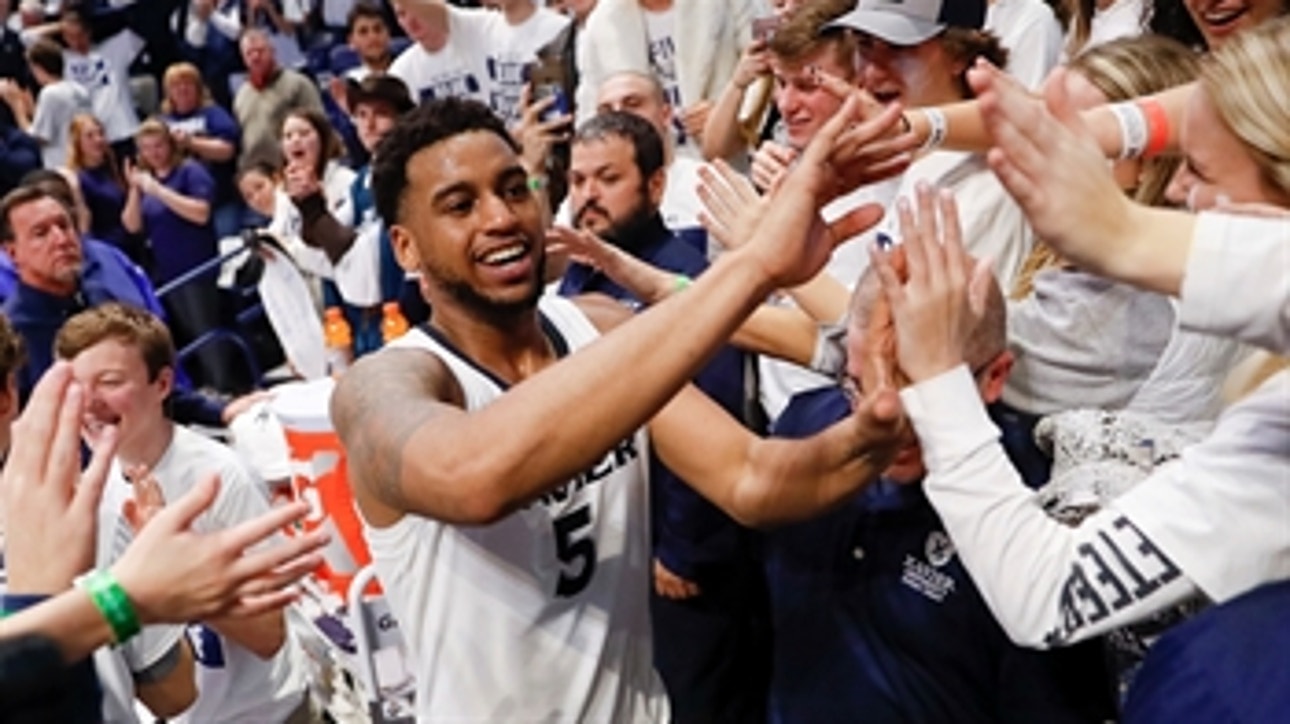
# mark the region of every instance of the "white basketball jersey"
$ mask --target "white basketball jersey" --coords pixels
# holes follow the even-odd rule
[[[417,682],[418,721],[489,722],[589,721],[602,722],[651,722],[669,718],[662,682],[653,670],[648,604],[650,566],[647,434],[638,429],[568,483],[493,525],[473,527],[458,526],[408,514],[390,528],[364,527],[378,575],[412,651]],[[393,346],[424,349],[443,359],[464,390],[467,410],[480,409],[505,392],[503,384],[424,329],[412,330]],[[539,304],[548,334],[562,339],[570,352],[593,341],[599,333],[571,301],[545,296]]]

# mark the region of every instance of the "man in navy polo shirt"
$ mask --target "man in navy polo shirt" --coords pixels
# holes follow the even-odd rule
[[[920,447],[913,437],[881,477],[843,507],[814,520],[780,529],[766,535],[767,574],[771,592],[774,650],[769,720],[773,722],[840,721],[890,722],[931,721],[1101,721],[1114,717],[1098,648],[1037,653],[1011,644],[973,584],[920,484],[925,471]],[[870,326],[882,310],[877,276],[869,272],[859,281],[852,299],[841,383],[795,395],[775,425],[776,436],[806,437],[851,414],[850,398],[880,380],[877,360],[889,354],[890,330]],[[966,355],[985,401],[997,400],[1013,362],[1006,346],[1005,303],[996,285]]]

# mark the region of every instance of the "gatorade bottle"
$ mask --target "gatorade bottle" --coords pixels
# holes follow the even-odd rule
[[[383,344],[387,344],[400,337],[408,331],[409,325],[406,319],[401,312],[398,302],[393,301],[383,303],[381,328]]]
[[[326,363],[328,375],[336,376],[342,374],[349,366],[352,360],[352,354],[353,342],[351,329],[339,307],[330,307],[325,310],[324,325],[324,340],[326,351]]]

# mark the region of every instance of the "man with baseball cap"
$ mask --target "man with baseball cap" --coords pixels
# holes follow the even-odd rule
[[[860,0],[856,8],[835,21],[831,26],[850,28],[898,46],[915,46],[935,37],[950,27],[981,29],[985,23],[987,4],[984,0]]]
[[[352,228],[342,224],[331,215],[319,193],[317,199],[307,198],[298,203],[302,218],[302,237],[306,243],[322,249],[335,268],[335,282],[325,284],[324,293],[327,303],[341,306],[354,333],[354,352],[356,357],[381,347],[381,306],[384,302],[397,301],[405,318],[413,325],[425,320],[428,310],[419,293],[415,280],[407,279],[395,260],[383,225],[378,218],[370,188],[370,164],[358,169],[350,193],[355,222]],[[372,72],[361,80],[348,79],[346,92],[350,112],[360,143],[371,154],[400,116],[416,107],[405,84],[393,75]]]

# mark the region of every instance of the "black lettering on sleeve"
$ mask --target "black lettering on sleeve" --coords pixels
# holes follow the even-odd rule
[[[1076,564],[1073,569],[1071,578],[1076,587],[1074,592],[1075,596],[1088,602],[1093,609],[1087,618],[1087,623],[1092,624],[1104,618],[1109,614],[1109,610],[1096,591],[1089,583],[1080,565]],[[1087,544],[1080,546],[1079,551],[1081,555],[1086,553]]]
[[[1094,579],[1114,589],[1116,596],[1110,603],[1110,607],[1115,611],[1119,611],[1128,605],[1133,600],[1124,584],[1119,579],[1107,564],[1104,558],[1092,544],[1084,544],[1080,550],[1095,564],[1097,571]]]

